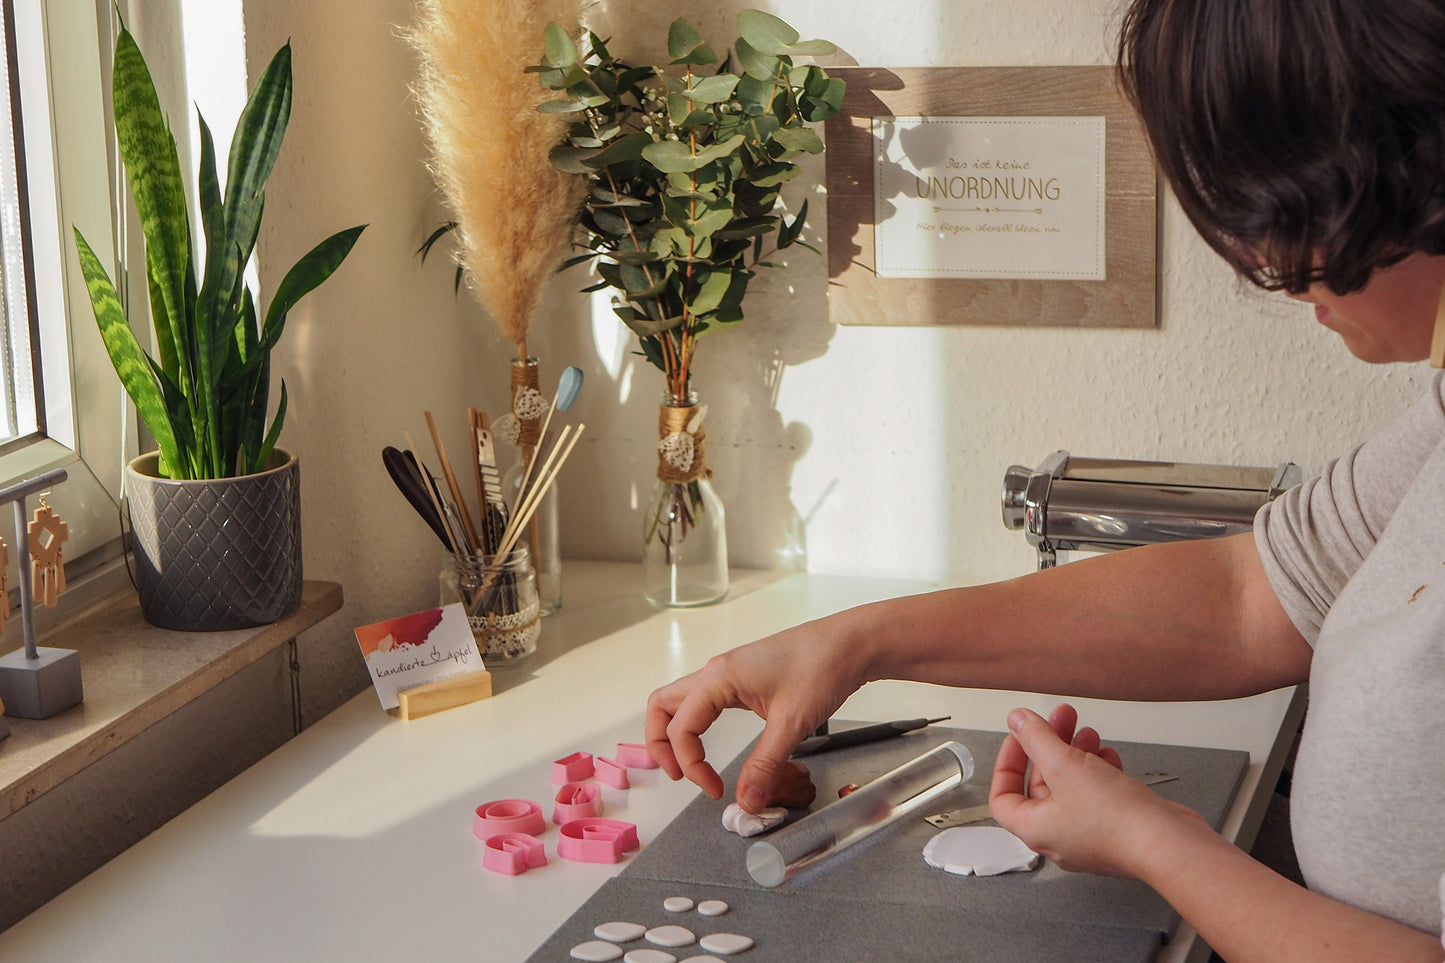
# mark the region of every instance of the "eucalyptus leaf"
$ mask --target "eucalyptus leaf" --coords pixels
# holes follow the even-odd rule
[[[681,91],[681,96],[698,103],[715,104],[724,102],[730,98],[739,81],[738,77],[730,74],[710,76],[702,79],[690,88]]]
[[[676,316],[656,321],[639,316],[633,313],[628,317],[619,314],[625,325],[636,334],[642,337],[652,337],[681,327],[687,320],[686,316],[680,314]]]
[[[585,110],[588,105],[576,100],[552,100],[541,103],[538,107],[539,111],[545,113],[573,113]],[[592,146],[601,146],[599,142]]]
[[[779,219],[773,216],[760,216],[748,218],[740,218],[733,221],[725,228],[714,233],[714,239],[736,239],[753,237],[765,234],[772,230],[777,223]]]
[[[672,65],[703,65],[715,63],[717,59],[716,55],[691,24],[679,17],[670,27],[668,39],[668,49]]]
[[[760,187],[774,187],[793,179],[802,171],[797,165],[784,161],[778,161],[759,169],[758,173],[752,180],[753,184]]]
[[[578,53],[575,43],[565,29],[553,21],[544,28],[544,61],[548,66],[565,67],[577,63]]]
[[[627,219],[610,207],[597,207],[592,210],[592,219],[598,228],[610,237],[621,238],[625,237],[631,232],[631,226]]]
[[[767,82],[777,80],[782,62],[778,56],[759,50],[743,38],[739,38],[735,45],[734,51],[740,65],[748,76],[756,80]]]
[[[806,198],[800,208],[798,215],[790,222],[784,218],[779,229],[779,239],[777,245],[778,249],[786,248],[796,241],[801,233],[805,223],[808,205]]]
[[[741,134],[727,140],[695,152],[688,145],[678,141],[659,141],[643,147],[641,156],[663,173],[695,171],[737,150],[745,140]]]
[[[772,140],[790,151],[806,152],[812,154],[820,153],[823,149],[823,142],[811,128],[800,127],[782,127],[775,132]]]
[[[791,46],[799,41],[800,36],[796,30],[774,15],[758,10],[748,9],[739,12],[736,19],[739,35],[750,45],[763,53],[786,54]]]
[[[647,133],[636,132],[616,139],[600,152],[596,152],[586,158],[583,164],[585,170],[599,170],[624,161],[635,160],[643,156],[645,148],[654,143]]]
[[[697,315],[707,314],[719,307],[732,281],[732,272],[724,270],[709,272],[699,285],[689,304],[690,310]]]

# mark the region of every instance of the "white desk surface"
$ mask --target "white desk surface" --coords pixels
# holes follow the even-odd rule
[[[616,563],[567,562],[564,611],[545,622],[540,653],[519,668],[494,672],[494,697],[407,723],[383,712],[371,690],[360,695],[0,936],[0,960],[49,961],[108,960],[522,960],[623,865],[572,864],[555,856],[555,827],[544,834],[550,864],[513,878],[483,870],[482,845],[471,833],[474,807],[494,799],[534,798],[551,815],[551,762],[579,749],[611,757],[617,741],[642,741],[644,700],[651,689],[700,666],[708,656],[804,620],[870,600],[931,589],[929,583],[756,572],[737,572],[731,596],[719,605],[689,610],[652,610],[640,599],[640,567]],[[1299,715],[1292,689],[1243,700],[1196,704],[1071,701],[1109,739],[1246,749],[1252,761],[1223,832],[1232,839],[1251,841]],[[1008,710],[1022,704],[1047,712],[1059,699],[1049,696],[880,681],[864,688],[843,707],[839,717],[866,720],[948,715],[957,727],[1001,730]],[[636,823],[644,846],[695,796],[695,787],[634,769],[631,791],[605,790],[606,814]],[[729,712],[705,737],[710,757],[721,768],[757,733],[761,723],[748,712]],[[1186,923],[1159,959],[1178,962],[1205,951]]]

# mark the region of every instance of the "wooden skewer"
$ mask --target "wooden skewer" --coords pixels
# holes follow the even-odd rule
[[[545,442],[546,434],[557,405],[557,396],[555,393],[544,419],[538,437],[537,443],[533,448],[525,470],[522,476],[516,500],[512,508],[512,514],[515,515],[527,490],[527,485],[540,452]]]
[[[453,497],[456,502],[471,550],[475,552],[479,545],[479,539],[448,458],[435,421],[430,411],[424,411],[424,416],[441,464],[444,476]]]
[[[529,508],[537,497],[538,482],[556,457],[571,431],[571,426],[565,426],[561,434],[549,453],[536,480],[530,485],[524,483],[518,492],[517,503],[504,536],[504,543],[507,536],[513,534],[513,529],[522,527],[525,523],[522,519],[531,515]]]
[[[568,443],[567,438],[570,425],[561,435],[545,463],[536,483],[532,488],[522,508],[522,513],[509,528],[509,537],[505,537],[499,551],[499,555],[505,556],[510,550],[554,480],[580,437],[586,425],[580,424]]]
[[[454,536],[445,511],[423,470],[418,462],[418,472],[422,475],[418,480],[432,502],[452,550],[454,554],[462,554]],[[403,436],[406,442],[408,450],[415,456],[416,446],[408,431],[403,428]]]

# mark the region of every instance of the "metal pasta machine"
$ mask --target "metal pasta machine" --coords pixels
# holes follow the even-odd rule
[[[1251,530],[1254,515],[1261,506],[1301,481],[1301,471],[1293,462],[1269,468],[1077,457],[1062,449],[1048,456],[1036,469],[1013,464],[1004,475],[1001,510],[1006,529],[1023,529],[1029,542],[1037,548],[1040,569],[1054,567],[1060,550],[1106,551],[1160,542],[1225,536]]]

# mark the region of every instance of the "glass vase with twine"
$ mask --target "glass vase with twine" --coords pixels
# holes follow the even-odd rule
[[[502,478],[502,488],[509,505],[516,506],[526,470],[541,440],[541,428],[548,406],[540,391],[539,366],[537,357],[529,356],[525,363],[514,358],[510,369],[512,413],[516,421],[516,436],[519,458]],[[544,494],[523,539],[532,560],[541,612],[544,616],[556,613],[562,607],[562,585],[558,504],[558,485],[555,480]]]
[[[643,517],[643,539],[644,597],[654,605],[681,607],[704,605],[725,597],[729,585],[724,507],[710,480],[712,472],[706,464],[704,420],[707,406],[699,405],[696,391],[689,390],[684,397],[665,392],[660,409],[657,480]]]

